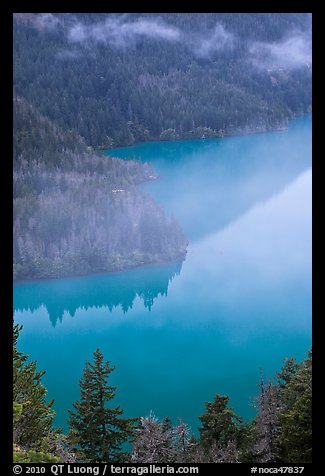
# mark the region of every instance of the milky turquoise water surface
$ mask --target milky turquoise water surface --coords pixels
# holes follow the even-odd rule
[[[84,364],[98,347],[117,369],[111,376],[111,383],[118,386],[117,399],[128,416],[147,415],[151,410],[160,418],[170,415],[175,423],[180,416],[196,430],[198,423],[197,417],[204,412],[204,402],[212,400],[215,393],[230,395],[230,405],[245,419],[253,417],[252,398],[256,393],[261,368],[266,379],[280,369],[284,357],[293,356],[302,361],[311,344],[311,115],[292,122],[287,131],[221,139],[139,144],[133,147],[117,149],[108,152],[117,157],[135,157],[152,162],[160,180],[140,186],[143,190],[151,194],[167,213],[175,215],[190,241],[185,262],[145,267],[119,273],[15,284],[14,289],[15,321],[24,325],[20,340],[20,348],[38,362],[39,368],[47,370],[43,380],[48,390],[48,396],[55,399],[56,425],[66,427],[67,410],[79,396],[79,381]]]

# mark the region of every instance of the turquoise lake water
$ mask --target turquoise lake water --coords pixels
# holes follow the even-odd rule
[[[141,144],[108,152],[117,157],[135,157],[152,162],[160,179],[140,187],[151,194],[167,213],[175,216],[190,241],[185,262],[143,267],[119,273],[15,284],[14,289],[15,321],[24,325],[20,339],[20,349],[31,356],[46,373],[43,379],[50,399],[55,398],[56,424],[66,429],[67,410],[79,396],[79,381],[84,364],[99,346],[116,369],[111,376],[111,384],[118,386],[116,401],[121,404],[127,416],[146,416],[152,410],[159,419],[169,415],[175,422],[179,416],[195,430],[199,423],[197,417],[204,413],[204,402],[212,400],[215,393],[230,395],[230,405],[247,420],[253,416],[252,398],[256,393],[261,368],[265,379],[279,371],[286,355],[302,361],[311,345],[311,247],[312,183],[311,116],[306,116],[291,123],[287,131],[220,139]]]

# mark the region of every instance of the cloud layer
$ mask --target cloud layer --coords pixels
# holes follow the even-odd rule
[[[208,58],[212,56],[216,52],[227,49],[231,49],[233,47],[234,35],[231,33],[226,31],[222,24],[218,23],[213,31],[205,36],[201,36],[192,38],[190,42],[192,45],[194,53],[199,57]]]
[[[310,66],[312,62],[312,58],[311,35],[300,32],[293,32],[280,42],[269,43],[257,42],[252,45],[249,49],[251,60],[255,66],[272,70],[281,69],[297,69],[304,66]]]
[[[134,46],[142,38],[152,39],[182,44],[190,49],[196,57],[211,59],[218,53],[233,49],[235,42],[240,40],[231,32],[226,30],[223,24],[218,22],[213,29],[202,33],[184,31],[173,25],[166,23],[162,17],[137,16],[133,18],[131,14],[115,14],[107,15],[104,21],[88,24],[81,22],[76,16],[72,15],[64,19],[50,13],[42,13],[38,14],[14,14],[19,21],[30,22],[36,28],[40,30],[54,30],[60,26],[65,33],[70,43],[76,46],[81,45],[90,46],[97,43],[107,44],[117,48],[125,48]],[[272,71],[278,69],[292,70],[305,66],[311,66],[311,30],[307,32],[293,31],[280,41],[276,42],[255,42],[248,44],[246,52],[246,60],[256,67]],[[78,57],[76,50],[70,53],[66,50],[61,55],[63,59],[74,59]]]
[[[183,44],[190,48],[197,57],[208,58],[212,57],[214,53],[223,50],[233,48],[234,35],[226,30],[221,23],[217,23],[214,29],[201,34],[190,32],[185,32],[173,25],[169,25],[161,17],[151,18],[140,17],[133,21],[128,15],[122,15],[120,16],[113,16],[106,18],[104,22],[86,25],[78,21],[67,29],[68,40],[73,43],[105,43],[117,47],[125,47],[132,46],[142,37],[172,42],[178,42]]]
[[[109,17],[103,22],[87,25],[78,22],[69,29],[68,34],[68,39],[72,42],[78,43],[88,41],[106,43],[119,47],[125,47],[137,41],[141,36],[151,38],[169,41],[176,41],[180,39],[181,33],[176,27],[167,24],[162,20],[158,18],[149,20],[144,18],[139,18],[134,21],[126,20],[122,17]]]
[[[43,28],[51,30],[55,30],[58,25],[62,24],[59,18],[50,13],[42,13],[37,16],[42,27]]]
[[[61,20],[56,16],[50,13],[41,13],[37,14],[31,13],[14,13],[14,16],[17,21],[23,23],[28,23],[36,29],[40,31],[45,30],[55,30],[58,26],[62,24]]]

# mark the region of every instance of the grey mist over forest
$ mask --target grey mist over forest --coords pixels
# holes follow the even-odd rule
[[[136,47],[141,38],[171,42],[182,43],[198,57],[211,59],[215,53],[225,50],[234,50],[243,39],[237,34],[227,30],[221,21],[216,20],[214,25],[203,32],[189,31],[181,27],[176,26],[165,21],[163,15],[152,15],[112,14],[103,20],[92,23],[80,21],[76,15],[69,15],[61,19],[57,16],[48,13],[39,15],[38,19],[30,18],[30,22],[36,28],[51,31],[58,29],[63,32],[71,44],[85,45],[89,48],[96,43],[107,44],[114,47],[123,49]],[[255,41],[251,39],[247,40],[246,59],[255,66],[273,69],[295,69],[311,64],[311,15],[307,17],[301,28],[295,26],[285,32],[281,38],[274,41]],[[69,58],[68,49],[62,57]],[[74,53],[70,51],[72,59]]]

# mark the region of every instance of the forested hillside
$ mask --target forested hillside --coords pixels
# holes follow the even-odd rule
[[[124,161],[88,151],[82,139],[72,132],[63,132],[48,119],[41,115],[25,99],[14,97],[14,170],[13,179],[14,201],[14,279],[58,277],[105,271],[114,271],[138,265],[184,258],[186,251],[186,240],[177,222],[166,217],[162,209],[145,193],[136,188],[136,183],[157,178],[148,164],[133,160]]]
[[[169,139],[200,137],[217,137],[229,134],[266,130],[283,126],[289,118],[311,110],[311,16],[307,14],[228,14],[224,13],[192,14],[167,13],[125,14],[16,14],[14,21],[14,90],[62,129],[75,130],[83,137],[87,145],[96,148],[105,148],[153,139]]]

